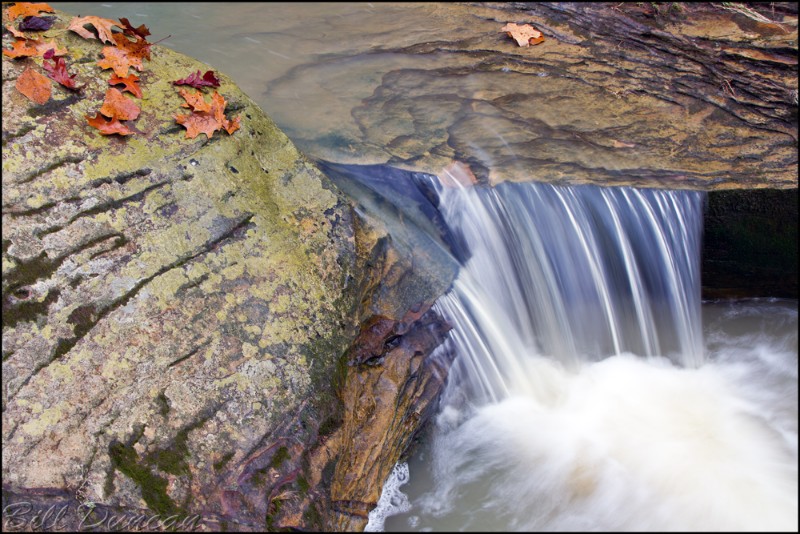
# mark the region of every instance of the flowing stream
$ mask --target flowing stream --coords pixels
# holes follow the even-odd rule
[[[368,530],[650,530],[795,530],[797,526],[797,310],[795,301],[753,301],[701,304],[699,270],[703,193],[589,186],[557,186],[531,183],[440,190],[440,208],[452,231],[460,235],[469,255],[452,290],[434,305],[454,326],[446,348],[457,354],[433,430],[408,463],[399,464],[385,486],[383,499],[371,516]]]

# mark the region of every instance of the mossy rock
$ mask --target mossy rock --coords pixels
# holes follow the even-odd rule
[[[272,475],[292,474],[316,440],[322,420],[342,421],[336,387],[342,384],[342,357],[358,333],[365,287],[378,278],[367,263],[383,234],[355,216],[349,201],[226,75],[216,70],[228,117],[242,121],[239,130],[189,138],[174,117],[187,112],[173,80],[214,68],[155,44],[141,73],[140,117],[128,122],[135,134],[103,136],[86,121],[101,108],[111,72],[98,66],[104,44],[66,30],[72,15],[56,12],[56,24],[46,34],[64,49],[68,70],[83,88],[76,93],[53,83],[51,99],[43,105],[34,104],[16,89],[15,82],[27,67],[43,73],[42,58],[3,59],[2,228],[3,368],[3,494],[45,502],[47,493],[118,510],[148,509],[155,514],[196,513],[238,529],[263,529],[265,495],[241,478],[250,465],[258,465],[265,442],[300,443],[300,450],[284,447],[264,464]],[[305,476],[300,478],[303,492],[321,495]],[[319,524],[322,505],[305,514]],[[404,314],[403,305],[374,305]],[[2,45],[8,50],[13,37],[5,33]],[[425,295],[428,306],[437,295]]]

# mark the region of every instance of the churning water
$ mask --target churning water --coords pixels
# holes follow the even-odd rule
[[[798,529],[797,426],[797,301],[751,301],[700,304],[700,276],[703,194],[695,192],[530,184],[503,184],[495,188],[440,188],[440,208],[452,231],[459,235],[466,259],[452,290],[434,305],[454,326],[445,349],[457,352],[433,431],[408,464],[399,464],[387,483],[381,502],[371,515],[368,530],[794,530]]]

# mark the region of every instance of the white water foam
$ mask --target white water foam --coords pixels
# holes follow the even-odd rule
[[[603,531],[796,531],[798,526],[797,337],[797,302],[771,307],[740,305],[720,311],[703,332],[699,288],[699,252],[702,196],[694,193],[552,187],[533,184],[516,184],[488,191],[442,191],[442,210],[452,230],[460,232],[471,253],[450,293],[439,300],[435,308],[454,325],[448,344],[458,354],[450,373],[429,451],[431,480],[419,488],[409,481],[410,509],[383,509],[381,519],[397,529],[397,520],[412,512],[404,529],[426,530]]]
[[[408,463],[402,462],[395,465],[383,488],[382,493],[376,507],[368,514],[368,523],[364,531],[369,532],[380,532],[384,530],[384,523],[387,517],[409,511],[412,507],[407,495],[402,492],[399,488],[408,482],[409,478],[409,470]]]

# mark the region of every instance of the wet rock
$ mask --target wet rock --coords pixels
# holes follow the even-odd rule
[[[381,37],[381,45],[357,44],[321,61],[307,63],[269,84],[271,97],[288,101],[309,79],[331,81],[333,93],[366,95],[354,103],[344,95],[336,102],[311,103],[314,127],[295,129],[293,139],[306,151],[333,161],[356,164],[386,164],[435,174],[455,160],[467,164],[481,182],[538,181],[710,190],[754,187],[797,188],[797,8],[795,3],[751,4],[744,8],[708,3],[506,3],[433,4],[413,7],[413,16],[396,6],[398,20],[419,17],[418,29],[404,26]],[[508,22],[531,24],[544,33],[545,42],[531,47],[520,47],[500,29]],[[339,106],[342,113],[324,113]]]
[[[744,191],[716,191],[709,193],[704,218],[702,273],[704,298],[733,298],[762,297],[797,298],[798,254],[798,195],[796,190],[753,189]]]

